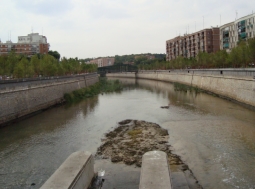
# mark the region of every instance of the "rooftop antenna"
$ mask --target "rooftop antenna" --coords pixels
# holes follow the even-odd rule
[[[203,17],[203,30],[204,28],[204,15]]]
[[[195,22],[195,33],[196,31],[196,20]]]
[[[236,10],[236,19],[235,20],[239,19],[238,18],[238,12]]]
[[[221,13],[220,15],[220,27],[221,25]]]
[[[33,35],[33,26],[31,26],[31,31]]]

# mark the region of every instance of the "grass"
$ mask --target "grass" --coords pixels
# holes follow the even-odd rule
[[[140,129],[134,129],[136,130],[132,130],[128,131],[128,136],[129,134],[132,138],[136,138],[137,136],[137,135],[142,133],[142,130]]]
[[[202,90],[196,87],[186,85],[178,83],[174,83],[174,90],[177,91],[181,91],[185,92],[190,91],[191,92],[195,92],[196,94],[202,92]]]
[[[107,78],[101,78],[98,80],[100,81],[95,84],[91,86],[77,90],[73,91],[74,92],[64,94],[64,99],[68,102],[74,102],[83,99],[89,98],[97,95],[101,93],[106,93],[110,92],[121,91],[123,88],[122,84],[118,81],[120,80],[107,80]]]

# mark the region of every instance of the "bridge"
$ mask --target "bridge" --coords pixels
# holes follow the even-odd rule
[[[115,64],[117,65],[103,67],[99,67],[98,70],[98,74],[100,74],[100,76],[104,76],[108,73],[113,73],[128,72],[136,72],[138,71],[138,67],[136,66],[131,65],[127,64]]]

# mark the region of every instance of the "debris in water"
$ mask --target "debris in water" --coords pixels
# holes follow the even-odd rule
[[[98,172],[98,176],[104,176],[105,172],[105,170],[100,169]]]

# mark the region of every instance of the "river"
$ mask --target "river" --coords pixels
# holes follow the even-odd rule
[[[126,86],[122,92],[105,94],[101,94],[95,97],[70,105],[65,105],[53,108],[8,126],[0,129],[0,188],[6,189],[39,188],[72,152],[86,150],[94,154],[100,145],[105,133],[116,127],[116,123],[125,119],[137,119],[156,123],[169,130],[170,137],[169,142],[173,149],[191,169],[201,185],[206,189],[224,188],[228,189],[237,188],[255,188],[255,112],[237,104],[205,93],[194,94],[189,92],[176,91],[171,83],[146,80],[120,79]],[[95,170],[102,169],[106,171],[106,178],[105,185],[109,188],[138,188],[140,169],[133,166],[128,166],[121,164],[113,164],[107,160],[95,159]],[[159,107],[169,105],[169,110]]]

